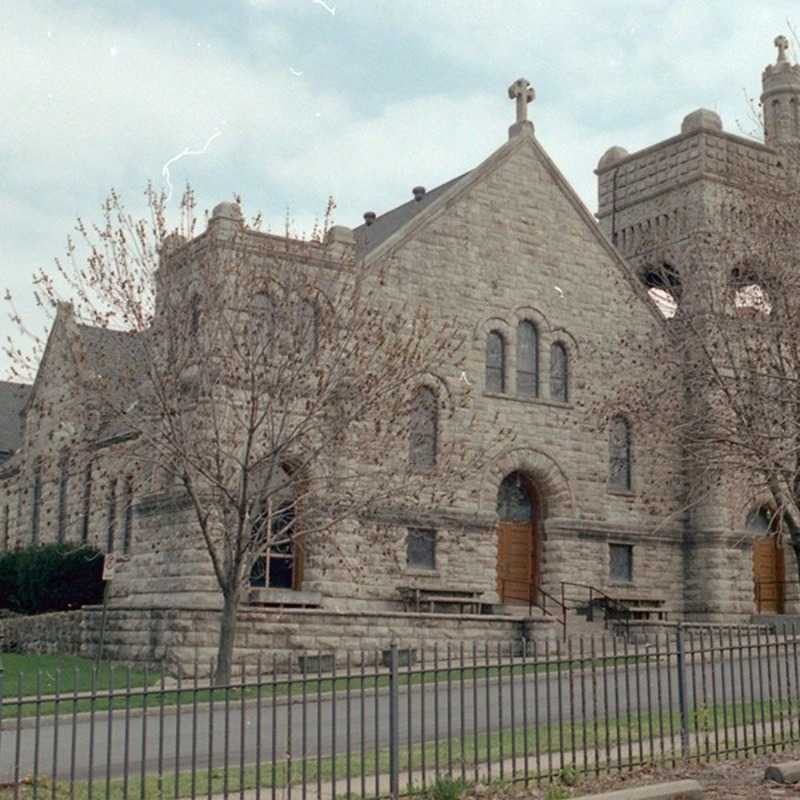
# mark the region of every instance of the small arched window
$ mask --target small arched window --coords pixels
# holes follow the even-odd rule
[[[501,334],[494,330],[489,332],[486,342],[486,366],[485,385],[487,391],[501,393],[505,392],[505,342]]]
[[[259,292],[253,295],[250,306],[252,313],[261,319],[266,322],[271,323],[274,315],[274,306],[271,296],[265,292]]]
[[[200,327],[201,315],[200,298],[198,294],[194,294],[190,300],[189,315],[189,328],[190,336],[194,337],[198,334]]]
[[[298,338],[297,336],[298,350],[301,344],[305,345],[306,352],[311,353],[316,353],[319,345],[319,314],[318,309],[315,303],[309,300],[304,300],[300,306]]]
[[[631,490],[631,444],[630,427],[626,418],[620,414],[611,419],[609,427],[609,467],[608,484],[609,488],[619,490]]]
[[[569,381],[568,352],[566,346],[561,342],[556,342],[551,346],[550,363],[550,393],[551,399],[560,402],[567,402],[569,398]]]
[[[414,397],[411,411],[410,428],[410,462],[413,470],[427,470],[433,468],[436,462],[438,431],[438,407],[436,393],[428,387],[421,387]]]
[[[517,331],[517,395],[524,397],[538,397],[538,363],[539,359],[538,344],[538,333],[534,324],[529,321],[524,321],[519,324]]]

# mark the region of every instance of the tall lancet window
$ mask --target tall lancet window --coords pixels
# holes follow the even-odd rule
[[[438,432],[438,407],[436,395],[430,387],[421,387],[415,395],[411,411],[410,450],[410,459],[412,468],[419,471],[432,469],[435,465],[436,459]]]
[[[630,427],[626,418],[620,414],[611,419],[609,427],[609,466],[608,485],[610,489],[621,490],[631,490],[631,444]]]
[[[560,342],[556,342],[551,346],[550,365],[550,391],[551,399],[558,402],[567,402],[569,398],[568,373],[568,353],[564,344]]]
[[[497,331],[489,331],[486,342],[485,389],[489,392],[503,393],[505,389],[505,342],[501,334]]]
[[[519,324],[517,331],[517,395],[524,397],[536,397],[538,393],[538,373],[539,363],[538,333],[534,324],[528,321],[524,321]]]

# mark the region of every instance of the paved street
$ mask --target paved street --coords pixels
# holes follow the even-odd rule
[[[87,714],[74,719],[63,713],[57,726],[47,717],[39,726],[16,731],[11,720],[6,720],[0,739],[0,778],[11,781],[18,755],[21,775],[32,773],[36,761],[38,773],[51,776],[55,762],[58,777],[95,778],[133,773],[180,770],[227,763],[232,767],[273,759],[330,756],[345,753],[384,749],[389,743],[389,692],[368,690],[362,698],[356,685],[348,701],[343,694],[318,700],[312,691],[305,702],[279,703],[231,700],[227,710],[223,701],[191,708],[191,694],[185,694],[186,705],[179,714],[168,708],[163,715],[97,711],[93,723]],[[674,666],[662,665],[600,668],[568,671],[521,675],[518,667],[512,685],[508,676],[475,682],[442,679],[437,685],[402,687],[399,695],[398,722],[401,746],[461,736],[470,741],[484,732],[561,722],[602,722],[639,709],[644,713],[678,708],[678,689]],[[726,700],[734,704],[750,699],[753,685],[759,686],[759,664],[764,686],[772,685],[775,698],[778,684],[775,657],[735,660],[687,671],[687,695],[691,706],[696,695],[698,709]],[[659,735],[657,718],[651,731],[644,722],[643,736]],[[786,660],[782,659],[780,680],[786,686]],[[796,686],[796,674],[787,676],[791,687]],[[663,734],[670,734],[666,718]],[[522,750],[522,736],[515,746]]]

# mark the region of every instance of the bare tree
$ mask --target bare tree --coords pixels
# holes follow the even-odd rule
[[[106,430],[113,429],[134,441],[135,462],[143,472],[167,471],[188,499],[195,521],[186,535],[205,546],[223,600],[215,682],[229,681],[239,607],[247,586],[267,583],[270,565],[312,546],[341,561],[349,556],[340,546],[340,532],[355,527],[364,549],[386,547],[390,528],[379,523],[388,508],[447,508],[468,476],[481,469],[489,454],[469,440],[473,424],[468,383],[459,380],[465,351],[464,327],[455,320],[436,322],[426,308],[390,298],[382,267],[365,268],[355,257],[349,231],[324,224],[306,241],[260,233],[258,219],[245,225],[236,203],[220,204],[202,236],[195,236],[192,194],[184,196],[182,229],[168,231],[162,197],[149,192],[150,219],[134,220],[114,193],[105,205],[102,226],[78,225],[79,245],[70,244],[66,261],[57,263],[58,277],[42,271],[36,281],[47,306],[65,300],[55,286],[67,284],[75,315],[95,326],[128,330],[126,369],[103,370],[89,363],[81,376]],[[500,431],[490,447],[501,448],[506,432]]]
[[[800,557],[800,251],[800,192],[792,176],[768,180],[741,165],[730,172],[727,186],[707,196],[702,221],[678,238],[644,237],[631,266],[655,291],[657,303],[667,312],[662,336],[645,340],[633,330],[627,336],[626,356],[633,352],[645,371],[640,379],[622,379],[603,402],[623,396],[643,426],[662,442],[663,467],[684,484],[685,510],[697,509],[700,503],[736,504],[742,513],[755,505],[769,505],[775,530],[786,534],[796,554]],[[664,472],[653,476],[662,481]]]

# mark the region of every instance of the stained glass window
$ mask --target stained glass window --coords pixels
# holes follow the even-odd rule
[[[609,471],[608,484],[610,488],[621,490],[631,490],[631,455],[630,432],[628,421],[621,414],[612,418],[609,428]]]
[[[438,417],[437,398],[433,390],[428,387],[421,387],[415,395],[411,412],[410,447],[410,461],[413,468],[417,470],[431,469],[436,463]]]
[[[507,476],[502,482],[499,489],[497,503],[497,511],[498,517],[501,521],[522,522],[532,521],[533,513],[532,503],[526,480],[520,472],[514,472]]]
[[[487,391],[501,393],[505,392],[505,343],[501,334],[496,331],[492,331],[487,335],[486,348],[486,371],[485,382]]]
[[[560,342],[555,342],[551,348],[550,371],[550,391],[551,399],[560,402],[568,402],[568,356],[566,347]]]
[[[536,397],[538,393],[538,335],[535,326],[530,321],[524,321],[519,324],[517,331],[517,395],[525,397]]]

